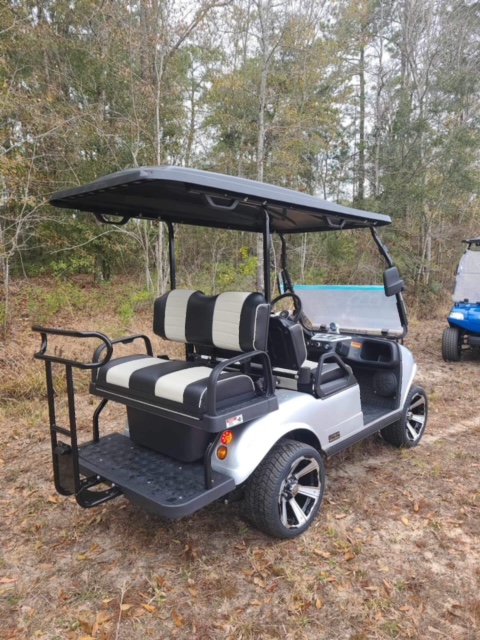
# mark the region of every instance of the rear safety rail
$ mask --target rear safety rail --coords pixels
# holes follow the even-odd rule
[[[146,354],[153,357],[153,350],[150,338],[144,334],[135,334],[135,335],[114,339],[112,340],[108,339],[109,344],[105,341],[96,348],[93,357],[93,363],[98,364],[92,371],[92,382],[96,382],[97,367],[107,363],[111,357],[111,352],[109,356],[108,354],[109,345],[112,347],[117,344],[130,344],[137,340],[143,340],[145,347]],[[100,357],[104,350],[108,350],[106,356],[100,361]]]
[[[110,360],[113,352],[112,342],[108,337],[101,333],[97,332],[84,332],[42,327],[38,325],[33,325],[32,330],[41,334],[42,342],[40,350],[34,354],[34,357],[51,363],[57,363],[72,367],[83,369],[93,369],[98,368]],[[99,339],[104,343],[101,346],[107,350],[103,361],[94,361],[89,363],[85,363],[53,355],[47,354],[48,344],[48,335],[54,335],[77,338]]]
[[[92,488],[104,483],[104,479],[98,475],[87,477],[82,477],[79,463],[77,430],[74,393],[73,368],[85,370],[95,370],[110,360],[113,350],[112,341],[102,333],[96,332],[84,332],[42,327],[35,324],[31,329],[41,334],[42,342],[40,350],[34,354],[34,358],[45,361],[46,381],[50,428],[52,458],[55,488],[62,495],[74,495],[79,505],[85,508],[94,507],[123,493],[115,484],[104,490],[92,491]],[[48,347],[48,335],[54,335],[75,338],[98,339],[102,341],[102,351],[106,349],[105,357],[101,361],[83,362],[47,353]],[[52,364],[59,364],[65,367],[69,429],[57,425],[55,400],[56,396],[53,380]],[[99,417],[108,400],[102,400],[94,412],[92,428],[93,443],[99,441]],[[69,444],[59,441],[57,435],[62,435],[70,439]]]
[[[140,339],[144,341],[146,354],[153,357],[153,351],[151,342],[148,336],[144,334],[137,334],[130,336],[124,337],[111,340],[107,339],[109,344],[113,347],[113,345],[118,344],[132,344],[135,340]],[[106,349],[108,350],[108,345],[105,341],[104,344],[99,345],[99,347],[95,350],[93,358],[93,362],[102,365],[106,363],[110,358],[105,357],[105,360],[99,361],[100,356],[102,352]]]

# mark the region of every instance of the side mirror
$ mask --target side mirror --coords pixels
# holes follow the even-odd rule
[[[395,295],[403,291],[405,286],[402,278],[401,280],[398,268],[394,266],[389,268],[384,271],[383,278],[385,294],[388,297]]]

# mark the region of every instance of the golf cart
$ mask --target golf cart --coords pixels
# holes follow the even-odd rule
[[[427,398],[422,388],[412,385],[417,370],[412,353],[401,344],[408,327],[402,295],[403,282],[375,228],[391,223],[389,216],[359,211],[280,187],[204,171],[173,167],[142,167],[111,174],[86,185],[61,191],[51,197],[52,206],[90,212],[103,224],[124,224],[133,218],[164,221],[169,233],[170,290],[153,302],[153,332],[165,340],[185,345],[185,358],[176,359],[154,354],[149,337],[140,334],[112,340],[103,334],[33,326],[41,335],[41,347],[35,357],[45,362],[55,487],[60,494],[73,495],[82,507],[93,507],[120,495],[168,519],[186,516],[216,500],[244,490],[246,509],[253,524],[270,535],[285,538],[298,536],[312,524],[321,504],[325,482],[323,459],[378,431],[387,442],[399,447],[415,447],[424,433],[427,417]],[[179,224],[262,233],[265,292],[225,292],[212,296],[194,290],[176,289],[175,226]],[[386,262],[383,287],[294,288],[288,271],[286,237],[292,233],[353,230],[369,232]],[[91,370],[90,393],[101,399],[93,415],[92,440],[80,444],[77,434],[73,372],[75,368]],[[68,359],[50,347],[55,335],[99,342],[89,363]],[[65,366],[69,416],[68,428],[57,424],[52,365]],[[129,429],[100,436],[100,416],[108,401],[124,405]],[[281,294],[272,299],[270,256],[273,233],[281,239]],[[135,355],[117,356],[119,345],[138,343],[142,346]],[[281,308],[291,302],[292,310]]]
[[[463,240],[467,247],[459,262],[453,296],[454,304],[448,317],[449,327],[445,328],[442,338],[442,356],[445,361],[460,361],[462,351],[480,346],[480,238],[474,238],[469,240]]]

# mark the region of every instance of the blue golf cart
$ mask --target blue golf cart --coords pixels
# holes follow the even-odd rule
[[[445,361],[459,361],[463,350],[480,347],[480,237],[462,241],[468,246],[460,260],[456,276],[456,281],[453,296],[454,304],[448,317],[449,327],[445,328],[442,339],[442,356]]]

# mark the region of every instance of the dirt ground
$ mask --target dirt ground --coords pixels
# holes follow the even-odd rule
[[[32,321],[25,312],[15,327],[1,359],[0,373],[7,391],[0,406],[0,464],[3,479],[0,489],[0,638],[7,640],[141,640],[145,638],[209,640],[356,640],[401,638],[473,640],[480,637],[480,481],[479,357],[471,356],[457,364],[444,364],[439,351],[444,321],[440,318],[413,322],[406,342],[418,361],[417,381],[426,388],[431,406],[427,432],[417,449],[397,451],[375,436],[326,462],[327,484],[323,507],[314,525],[300,538],[290,541],[273,540],[253,529],[244,517],[242,503],[217,503],[181,521],[164,522],[120,498],[92,510],[82,510],[73,499],[56,495],[51,476],[48,424],[42,365],[30,357],[40,341],[28,331]],[[80,382],[77,412],[84,435],[94,406]],[[110,408],[105,416],[106,429],[123,424],[123,417]],[[128,328],[150,332],[149,321],[140,319]]]

